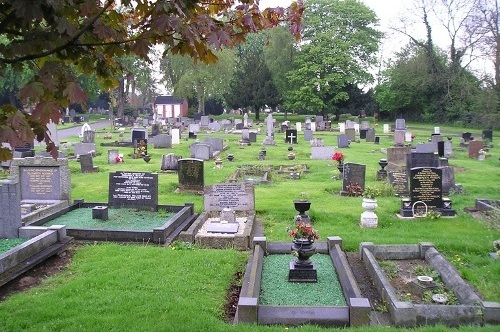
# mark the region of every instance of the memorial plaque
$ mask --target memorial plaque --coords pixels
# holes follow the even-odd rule
[[[158,199],[158,174],[154,173],[140,172],[133,172],[118,171],[109,174],[109,184],[108,205],[115,208],[130,207],[154,211],[157,209]]]
[[[390,182],[394,189],[396,196],[403,197],[401,196],[406,196],[409,194],[408,185],[408,181],[407,172],[404,172],[392,171],[388,173],[389,179]]]
[[[343,174],[342,172],[343,178],[343,182],[341,194],[344,195],[348,195],[348,190],[347,186],[355,184],[358,184],[364,192],[365,186],[365,181],[366,165],[351,163],[344,163]]]
[[[221,211],[225,208],[229,208],[235,211],[254,211],[255,209],[254,186],[250,183],[223,183],[221,184],[215,184],[210,186],[206,186],[204,190],[204,207],[205,211]]]
[[[419,167],[417,168],[412,168],[410,172],[410,198],[413,206],[416,201],[421,201],[425,203],[429,209],[440,209],[443,207],[442,192],[442,170],[437,168],[431,168]]]
[[[184,159],[179,159],[178,162],[179,169],[178,171],[179,189],[182,190],[188,191],[203,192],[204,188],[204,165],[203,160],[191,158],[186,158]]]
[[[60,172],[59,167],[19,167],[21,191],[22,200],[61,200],[60,185]]]

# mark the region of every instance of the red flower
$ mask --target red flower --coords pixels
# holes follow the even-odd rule
[[[332,160],[334,160],[338,162],[338,163],[342,163],[345,157],[343,153],[341,152],[335,152],[332,157]]]

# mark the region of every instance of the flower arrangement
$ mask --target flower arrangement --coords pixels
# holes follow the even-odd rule
[[[312,225],[308,223],[301,222],[292,228],[287,228],[287,231],[290,237],[291,237],[295,240],[296,239],[306,239],[310,241],[313,241],[319,239],[319,235],[315,229],[313,229]]]
[[[115,157],[115,162],[117,163],[124,162],[123,158],[123,154],[120,154]]]
[[[372,186],[366,186],[364,191],[362,194],[364,198],[372,199],[376,199],[376,197],[381,196],[381,191],[378,187]]]
[[[332,157],[332,161],[333,160],[338,162],[338,164],[342,164],[344,160],[345,156],[342,152],[338,151],[340,152],[335,152]]]
[[[348,196],[355,197],[362,196],[364,192],[364,191],[360,184],[356,182],[353,182],[346,186],[346,189]]]

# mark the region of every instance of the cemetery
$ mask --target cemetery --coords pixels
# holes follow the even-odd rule
[[[0,254],[0,280],[10,281],[52,256],[68,250],[106,254],[107,250],[143,248],[152,259],[171,269],[185,270],[184,264],[193,264],[187,274],[196,276],[198,265],[221,266],[202,273],[216,285],[203,301],[215,307],[224,305],[224,295],[233,284],[239,284],[227,313],[212,314],[225,316],[216,326],[229,323],[243,326],[247,324],[299,326],[311,325],[353,327],[391,325],[395,327],[412,327],[425,325],[466,326],[491,326],[500,323],[500,295],[498,291],[498,260],[489,256],[492,242],[500,237],[498,222],[484,223],[467,212],[467,205],[481,211],[498,211],[499,190],[492,183],[499,180],[496,148],[487,147],[490,157],[482,159],[479,153],[471,153],[469,145],[460,147],[461,128],[440,127],[441,134],[451,137],[446,158],[436,138],[436,146],[423,143],[433,136],[425,130],[412,129],[412,138],[404,137],[409,125],[396,120],[395,131],[369,130],[375,123],[367,121],[361,125],[354,119],[347,123],[310,126],[313,137],[306,138],[291,125],[281,134],[270,114],[263,123],[273,127],[256,134],[256,142],[242,143],[242,135],[221,129],[196,128],[196,137],[180,130],[177,143],[154,139],[158,135],[176,136],[161,126],[154,137],[150,130],[130,130],[130,137],[123,137],[112,146],[104,144],[104,133],[118,133],[114,128],[97,129],[93,136],[95,151],[79,154],[80,158],[25,157],[13,159],[2,190],[12,184],[20,214],[2,218],[2,238],[27,240]],[[449,303],[427,302],[405,298],[383,267],[385,261],[398,261],[430,266],[454,301]],[[290,254],[306,250],[301,246],[295,248],[284,229],[302,222],[312,225],[320,237],[312,245],[311,257],[305,264]],[[433,283],[421,284],[416,273],[407,280],[413,296]],[[189,276],[179,279],[181,289],[197,288]],[[97,171],[83,170],[81,164],[88,155]],[[306,196],[307,213],[293,206]],[[139,131],[140,144],[125,144]],[[290,292],[310,292],[312,296],[291,297]],[[67,144],[77,144],[82,137],[70,137]],[[93,240],[97,248],[80,246]],[[225,125],[241,123],[231,118]],[[176,280],[177,276],[168,274],[166,280]],[[368,200],[376,201],[374,207],[368,207]],[[179,263],[176,258],[180,253],[184,258]],[[195,120],[185,119],[187,126]],[[302,117],[290,123],[301,123]],[[333,155],[342,155],[339,162]],[[134,267],[138,262],[127,260]],[[466,266],[459,259],[469,261]]]

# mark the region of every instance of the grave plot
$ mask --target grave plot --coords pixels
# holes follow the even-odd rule
[[[362,297],[344,253],[341,248],[342,244],[342,239],[338,237],[329,237],[326,242],[316,242],[316,254],[311,257],[318,269],[318,279],[317,284],[308,284],[287,281],[289,262],[294,259],[290,254],[291,250],[291,242],[267,243],[265,237],[255,237],[253,243],[253,250],[246,268],[237,308],[235,323],[276,324],[290,326],[297,326],[305,324],[316,324],[324,326],[358,326],[370,324],[370,313],[371,307],[368,299]],[[315,287],[319,291],[313,299],[306,294],[300,294],[306,290],[310,290]],[[277,269],[282,270],[283,274],[269,281],[269,274],[275,275]],[[276,263],[280,264],[280,259],[283,269],[275,267]],[[276,256],[288,256],[288,259],[284,258]]]
[[[296,165],[283,165],[279,166],[276,172],[279,175],[283,178],[288,179],[300,179],[304,173],[310,172],[309,171],[309,167],[305,164],[298,164]]]
[[[360,245],[360,254],[374,283],[382,296],[382,300],[387,303],[392,322],[396,326],[415,326],[441,324],[452,326],[475,324],[498,324],[500,320],[500,303],[482,301],[469,284],[461,278],[459,274],[454,268],[435,248],[432,243],[421,243],[414,245],[377,245],[367,242]]]
[[[227,182],[246,182],[256,184],[268,184],[272,179],[272,173],[273,169],[272,166],[248,165],[243,165],[238,168],[234,174],[230,176]]]
[[[180,233],[179,239],[186,242],[195,243],[203,248],[214,248],[218,249],[229,248],[233,248],[237,250],[248,250],[254,233],[255,217],[255,200],[253,183],[223,183],[209,186],[205,186],[204,197],[204,212],[200,214],[197,218],[187,230]]]
[[[150,242],[160,244],[167,244],[174,240],[181,230],[188,227],[196,218],[193,204],[185,204],[184,206],[158,205],[158,177],[157,173],[135,172],[119,172],[109,173],[109,194],[107,203],[86,203],[82,201],[77,201],[72,205],[60,212],[41,219],[32,224],[46,227],[55,224],[66,224],[68,235],[78,240],[86,240],[132,242]]]

